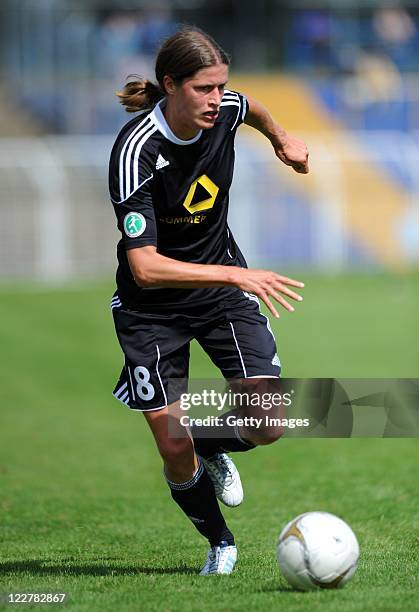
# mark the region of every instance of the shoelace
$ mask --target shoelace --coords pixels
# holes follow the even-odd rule
[[[222,478],[221,480],[219,479],[220,484],[224,484],[228,477],[232,478],[232,472],[224,456],[220,454],[217,458],[216,461],[218,465],[219,469],[222,474]]]
[[[232,473],[231,470],[226,459],[224,455],[219,455],[219,459],[218,460],[222,467],[225,473],[229,474],[231,477]]]
[[[209,571],[211,572],[217,569],[217,560],[218,562],[217,548],[219,552],[220,548],[219,547],[214,547],[210,549],[209,554]]]
[[[220,569],[219,565],[223,566],[222,565],[225,560],[228,557],[229,553],[226,547],[222,548],[218,546],[215,546],[210,549],[209,554],[210,559],[209,560],[209,571],[213,571],[219,569]]]

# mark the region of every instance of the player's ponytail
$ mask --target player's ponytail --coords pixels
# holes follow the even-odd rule
[[[121,104],[125,106],[127,112],[136,112],[147,108],[151,108],[162,98],[166,96],[163,79],[167,74],[178,84],[182,83],[183,79],[193,76],[198,70],[220,64],[229,65],[230,59],[228,55],[212,37],[195,26],[184,26],[174,34],[164,41],[157,55],[155,69],[157,84],[132,74],[137,79],[127,83],[121,92],[116,92]]]
[[[137,112],[148,108],[152,108],[160,99],[164,97],[164,93],[158,85],[147,79],[143,79],[137,75],[130,75],[128,78],[134,77],[138,80],[130,81],[123,87],[122,91],[116,92],[116,94],[127,112]]]

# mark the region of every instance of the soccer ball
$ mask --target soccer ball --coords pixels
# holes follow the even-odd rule
[[[340,588],[350,580],[356,571],[359,555],[359,547],[357,539],[350,527],[341,519],[334,515],[326,512],[309,512],[300,515],[286,525],[280,534],[277,546],[277,558],[281,571],[290,584],[297,589],[305,591],[318,588]]]

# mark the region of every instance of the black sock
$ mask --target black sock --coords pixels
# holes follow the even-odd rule
[[[174,483],[166,478],[171,491],[171,495],[174,500],[193,523],[196,528],[203,536],[207,538],[211,546],[219,545],[222,541],[226,541],[230,545],[234,545],[234,538],[225,521],[221,513],[215,493],[213,484],[208,475],[201,461],[197,471],[189,481],[182,483]]]
[[[255,445],[241,437],[237,425],[229,425],[226,421],[226,417],[230,415],[237,414],[234,410],[219,417],[223,424],[216,427],[204,426],[192,426],[191,431],[193,437],[195,450],[198,455],[204,458],[208,458],[219,452],[244,452],[254,449]]]

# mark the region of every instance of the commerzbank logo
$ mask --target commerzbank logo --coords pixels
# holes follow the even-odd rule
[[[125,216],[123,224],[125,233],[128,237],[135,238],[141,235],[145,231],[146,227],[146,221],[144,217],[141,213],[134,212],[130,212]]]
[[[193,214],[196,212],[211,209],[214,205],[219,189],[219,188],[208,176],[204,174],[197,179],[191,184],[186,197],[183,203],[183,205],[189,213]]]

